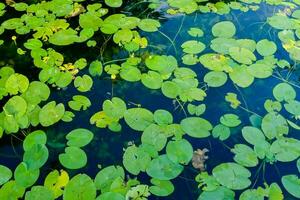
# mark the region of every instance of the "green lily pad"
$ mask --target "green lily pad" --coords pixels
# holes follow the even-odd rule
[[[97,190],[103,190],[110,187],[111,185],[114,181],[116,179],[119,177],[123,179],[124,179],[125,175],[124,170],[121,166],[109,166],[104,168],[99,172],[97,174],[94,181],[96,186]]]
[[[87,75],[83,75],[82,77],[79,76],[75,78],[74,82],[74,86],[76,87],[78,91],[82,92],[86,92],[90,90],[91,90],[91,89],[93,85],[93,81],[91,77]]]
[[[157,89],[161,88],[163,81],[162,76],[157,72],[153,71],[149,70],[151,71],[147,71],[149,72],[147,73],[142,74],[141,79],[142,83],[148,88],[153,89]]]
[[[270,151],[275,155],[275,159],[282,162],[290,162],[296,160],[300,155],[300,141],[293,138],[280,138],[273,142],[270,148]]]
[[[63,197],[64,200],[95,200],[96,198],[96,187],[93,181],[90,177],[85,174],[78,174],[75,176],[69,181],[64,190]]]
[[[242,134],[245,140],[249,143],[253,145],[255,145],[261,143],[261,141],[265,141],[265,137],[262,131],[259,129],[255,127],[249,126],[244,126],[242,130]]]
[[[24,151],[27,151],[36,144],[46,145],[47,139],[46,133],[44,131],[40,130],[37,130],[33,132],[26,136],[26,137],[23,143],[23,147]]]
[[[10,169],[5,166],[1,165],[0,166],[0,186],[7,182],[8,181],[9,181],[12,176],[12,173]]]
[[[284,187],[290,194],[297,198],[300,198],[300,193],[299,189],[300,185],[300,179],[295,175],[286,175],[282,177],[281,180]]]
[[[46,162],[48,160],[49,154],[47,147],[44,145],[38,144],[34,144],[29,150],[24,152],[23,159],[24,163],[26,163],[28,170],[35,170],[41,168]]]
[[[166,153],[168,157],[171,161],[185,165],[187,165],[191,160],[193,156],[193,148],[191,144],[186,140],[184,139],[180,139],[182,140],[170,141],[168,143],[166,149]]]
[[[45,127],[50,126],[58,122],[63,116],[65,112],[65,109],[63,104],[60,104],[62,103],[56,105],[56,103],[55,101],[51,101],[41,108],[41,110],[39,114],[39,120],[41,124],[41,125]]]
[[[295,116],[300,116],[300,102],[295,100],[292,100],[288,101],[288,103],[284,104],[284,106],[287,112],[288,112],[294,115]]]
[[[244,167],[238,164],[234,163],[222,163],[213,169],[212,173],[213,175],[221,185],[233,190],[241,190],[247,188],[251,183],[252,182],[248,179],[251,175],[250,171]]]
[[[15,170],[14,175],[15,180],[17,184],[26,188],[30,187],[31,186],[38,180],[40,173],[39,169],[34,169],[32,170],[28,169],[27,165],[25,162],[21,162],[17,167]]]
[[[249,50],[245,48],[241,47],[233,47],[229,48],[229,54],[233,59],[242,64],[246,64],[249,65],[256,61],[256,56]]]
[[[173,117],[171,113],[166,110],[159,109],[154,112],[154,121],[159,125],[163,125],[172,124],[173,122]]]
[[[260,63],[256,63],[251,65],[247,68],[248,71],[253,77],[258,78],[266,78],[270,77],[273,73],[273,69],[272,66],[268,65],[269,64]]]
[[[168,155],[160,155],[160,156],[152,160],[146,170],[147,174],[153,178],[155,178],[161,180],[170,180],[176,178],[183,170],[183,166],[182,166],[179,164],[173,162],[166,156]]]
[[[132,108],[125,111],[124,116],[125,121],[128,125],[131,128],[138,131],[142,131],[146,129],[149,125],[153,123],[154,118],[153,117],[153,113],[146,109],[142,108]]]
[[[268,139],[272,139],[275,137],[279,137],[288,134],[289,130],[289,128],[286,120],[282,115],[274,113],[269,113],[263,117],[261,127],[265,135]]]
[[[193,37],[202,37],[204,34],[203,30],[202,30],[199,28],[193,27],[189,29],[188,34],[192,36]]]
[[[59,160],[61,164],[65,167],[69,169],[79,169],[83,167],[87,164],[87,157],[85,152],[79,148],[77,147],[69,147],[65,148],[65,153],[60,154],[59,156]]]
[[[257,52],[261,55],[264,56],[268,56],[272,55],[277,51],[277,47],[275,43],[266,39],[262,39],[264,40],[261,40],[257,43],[256,48]]]
[[[174,190],[174,186],[171,181],[164,180],[152,179],[150,180],[153,185],[149,187],[149,191],[153,194],[157,196],[163,197],[172,194]]]
[[[223,21],[215,24],[212,28],[212,32],[213,36],[218,37],[229,38],[234,36],[236,32],[236,30],[235,26],[232,22],[228,21]]]
[[[149,144],[154,146],[157,151],[158,151],[162,150],[165,146],[167,142],[167,135],[165,134],[163,129],[159,126],[155,124],[152,124],[146,128],[143,133],[141,137],[141,140],[143,144]]]
[[[253,167],[257,166],[258,162],[258,158],[257,158],[256,154],[253,149],[246,145],[242,144],[236,144],[232,150],[231,151],[235,154],[234,159],[237,163],[243,166],[248,167]]]
[[[86,96],[78,95],[74,95],[72,98],[72,100],[68,102],[69,107],[74,110],[77,111],[89,109],[87,108],[91,106],[91,101]]]
[[[5,87],[8,93],[12,95],[18,94],[20,91],[20,93],[24,93],[27,89],[29,85],[29,81],[27,77],[21,74],[15,73],[8,77],[8,79],[6,81]]]
[[[10,116],[20,117],[24,115],[26,113],[27,105],[26,101],[21,97],[19,96],[13,96],[6,102],[3,108],[4,111],[6,115],[12,115]]]
[[[241,120],[238,118],[240,117],[234,114],[227,114],[223,115],[220,119],[220,122],[224,125],[228,127],[236,127],[240,125],[241,124]]]
[[[296,97],[296,93],[293,87],[287,83],[280,83],[274,87],[273,90],[273,94],[276,100],[281,101],[285,101],[294,100]]]
[[[66,135],[66,139],[68,140],[67,145],[73,147],[83,147],[90,143],[92,140],[94,136],[94,134],[90,131],[86,129],[80,128],[73,130]]]
[[[226,83],[227,79],[227,74],[223,72],[211,71],[212,72],[208,72],[204,77],[204,82],[206,82],[209,87],[220,87]]]
[[[230,128],[222,124],[219,124],[215,126],[212,131],[212,135],[214,138],[218,138],[223,141],[229,138],[230,136]]]
[[[52,191],[46,187],[44,186],[33,186],[30,191],[26,192],[25,196],[25,200],[41,200],[39,199],[48,200],[53,200],[55,199]]]
[[[209,136],[210,134],[210,132],[213,128],[210,122],[202,118],[198,117],[190,117],[183,119],[180,124],[183,131],[192,137],[199,138],[204,138]]]
[[[123,0],[105,0],[105,4],[109,6],[110,7],[116,8],[121,7],[123,2],[121,1]]]
[[[140,21],[138,25],[138,27],[142,30],[146,32],[156,32],[161,25],[160,25],[159,21],[152,19],[144,19]]]
[[[181,46],[183,48],[183,52],[190,54],[197,54],[202,52],[205,48],[205,44],[204,44],[201,42],[195,40],[192,40],[184,42]]]

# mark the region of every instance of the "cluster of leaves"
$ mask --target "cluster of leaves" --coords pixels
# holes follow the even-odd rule
[[[144,19],[115,12],[123,5],[123,0],[105,0],[104,4],[98,3],[88,3],[83,0],[53,0],[32,4],[11,2],[10,7],[22,15],[4,20],[0,27],[0,34],[18,34],[11,37],[17,48],[17,54],[30,57],[34,66],[39,70],[38,79],[31,81],[11,66],[5,66],[0,68],[0,98],[5,102],[0,117],[0,139],[4,134],[13,134],[25,129],[39,126],[48,127],[61,121],[68,122],[72,121],[76,113],[86,110],[93,104],[85,94],[93,89],[93,81],[101,76],[107,76],[113,81],[120,79],[130,82],[141,82],[147,89],[158,90],[165,96],[177,102],[183,109],[187,108],[186,117],[175,123],[171,112],[163,109],[152,111],[141,106],[129,107],[120,97],[113,97],[103,102],[101,111],[94,113],[89,122],[100,128],[108,128],[114,132],[121,132],[123,124],[135,131],[141,132],[141,144],[130,144],[125,148],[122,161],[123,166],[104,166],[93,179],[86,174],[79,173],[70,178],[68,172],[53,170],[38,185],[32,186],[38,181],[40,173],[49,156],[46,133],[38,129],[25,136],[23,144],[24,155],[22,161],[13,172],[4,165],[0,165],[0,199],[12,199],[25,198],[26,200],[43,199],[51,200],[61,198],[68,200],[105,200],[146,199],[151,195],[162,197],[172,194],[175,188],[171,180],[179,176],[192,159],[194,151],[189,139],[198,139],[212,137],[223,141],[229,139],[232,131],[240,128],[245,144],[235,144],[231,150],[234,160],[216,165],[210,173],[202,172],[195,178],[201,189],[200,200],[223,199],[236,199],[235,191],[243,190],[238,199],[244,200],[268,198],[272,200],[279,200],[284,198],[283,192],[278,183],[267,183],[262,187],[250,188],[252,175],[249,168],[271,165],[277,162],[291,162],[296,164],[300,173],[300,140],[291,137],[289,133],[291,129],[299,131],[300,103],[296,98],[297,94],[293,86],[286,80],[273,88],[273,98],[265,101],[265,116],[260,116],[244,108],[236,93],[228,92],[225,99],[233,109],[242,109],[252,113],[255,123],[241,127],[242,122],[239,116],[232,111],[221,115],[216,126],[202,116],[206,110],[206,104],[200,103],[207,95],[205,89],[217,88],[225,85],[229,78],[236,87],[247,88],[257,79],[263,79],[271,77],[276,69],[292,68],[287,60],[280,60],[275,57],[277,46],[274,42],[264,39],[258,41],[235,38],[237,30],[232,21],[221,21],[213,25],[211,32],[214,38],[208,43],[202,40],[205,31],[193,26],[187,33],[193,38],[182,43],[182,61],[187,67],[181,67],[173,55],[140,54],[148,44],[147,38],[140,35],[141,31],[150,33],[158,31],[161,22],[153,19]],[[83,169],[88,163],[88,157],[84,149],[94,139],[94,133],[86,129],[77,128],[67,133],[65,149],[58,156],[61,167],[69,171]],[[222,14],[229,13],[231,9],[244,11],[259,9],[260,0],[225,3],[223,2],[202,4],[206,0],[168,0],[170,14],[181,12],[188,14],[198,11]],[[299,60],[298,42],[294,36],[299,34],[299,10],[295,10],[291,18],[283,14],[270,17],[267,21],[272,27],[283,30],[277,34],[293,60]],[[101,43],[107,43],[110,38],[120,51],[126,54],[125,58],[105,62],[102,56],[93,59],[83,58],[69,61],[60,50],[64,48],[71,48],[78,43],[84,43],[90,49],[94,49]],[[67,111],[64,104],[49,100],[51,90],[70,87],[72,83],[78,94],[73,96],[67,103],[74,112]],[[281,182],[286,191],[294,197],[299,198],[300,180],[296,173],[282,176]],[[262,1],[272,5],[283,5],[293,8],[300,2],[268,1]],[[195,65],[207,70],[202,82],[195,71],[189,67]],[[147,174],[150,178],[150,183],[144,183],[136,178],[141,174]],[[0,2],[0,16],[5,14],[5,4]],[[152,0],[149,6],[155,8],[160,5],[159,1]],[[98,39],[97,34],[108,40],[103,41]],[[284,113],[288,113],[291,117],[285,117]]]

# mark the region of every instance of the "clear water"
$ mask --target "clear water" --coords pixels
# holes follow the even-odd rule
[[[41,171],[40,182],[50,171],[61,167],[58,161],[58,154],[64,151],[66,141],[65,136],[68,132],[76,128],[87,128],[94,132],[95,137],[91,144],[84,148],[88,156],[88,166],[79,170],[68,170],[69,174],[86,173],[93,178],[99,170],[98,165],[103,167],[114,164],[122,165],[123,148],[126,148],[128,142],[133,141],[139,145],[141,133],[132,130],[122,123],[123,129],[121,133],[113,133],[106,129],[100,129],[90,124],[89,119],[95,112],[100,111],[103,101],[115,95],[129,102],[128,107],[135,107],[134,103],[153,111],[160,109],[166,109],[173,114],[175,122],[179,123],[185,116],[183,111],[171,100],[164,97],[159,90],[151,90],[146,88],[140,83],[130,83],[119,80],[112,82],[107,76],[96,79],[92,90],[86,94],[92,102],[92,106],[87,111],[75,112],[76,116],[71,123],[60,123],[46,130],[48,135],[48,146],[51,157]],[[161,31],[174,41],[175,48],[163,34],[157,33],[151,34],[141,33],[147,36],[150,42],[150,47],[146,50],[152,53],[174,55],[182,67],[181,58],[182,54],[180,45],[191,38],[187,33],[190,27],[198,27],[205,31],[205,36],[199,40],[209,45],[212,36],[210,32],[212,26],[216,23],[223,20],[230,20],[236,25],[237,31],[236,38],[243,39],[252,39],[256,41],[263,39],[268,39],[276,42],[278,50],[275,56],[279,59],[289,59],[288,54],[282,47],[277,35],[277,31],[265,23],[267,18],[273,15],[275,11],[282,8],[262,4],[260,9],[256,12],[250,11],[246,13],[234,11],[227,15],[207,14],[196,14],[185,16],[168,17],[162,21]],[[207,171],[209,172],[220,163],[233,161],[233,155],[226,146],[232,147],[238,143],[244,143],[240,131],[243,126],[250,125],[250,114],[242,110],[232,110],[228,103],[224,102],[224,97],[227,92],[233,92],[243,97],[243,106],[261,115],[266,114],[263,105],[265,100],[272,97],[272,88],[281,81],[274,77],[257,80],[250,87],[245,89],[238,89],[229,81],[222,88],[210,88],[207,92],[207,97],[205,101],[207,109],[203,117],[207,119],[213,124],[217,124],[221,116],[226,113],[234,113],[239,115],[242,120],[242,124],[233,130],[230,138],[223,143],[214,138],[197,139],[187,138],[193,145],[194,149],[209,149],[207,165]],[[155,199],[169,199],[184,200],[197,199],[199,192],[194,178],[198,173],[191,165],[186,167],[184,172],[172,182],[175,184],[175,192],[170,196],[165,198],[151,197]],[[12,136],[0,140],[0,164],[4,164],[13,170],[22,159],[22,143]],[[277,163],[273,165],[266,164],[265,175],[261,172],[255,186],[261,186],[265,177],[268,183],[275,182],[279,183],[282,175],[297,173],[295,162],[289,163]],[[52,93],[52,99],[66,104],[77,91],[71,86],[64,91],[56,91]],[[198,64],[194,66],[185,66],[192,68],[198,75],[199,82],[202,82],[206,70]],[[299,72],[295,71],[289,80],[297,86],[298,84]],[[149,182],[148,176],[142,173],[139,177],[145,183]],[[254,183],[254,176],[259,167],[251,168],[252,176],[252,183]],[[300,132],[291,132],[291,136],[300,139]],[[296,199],[285,193],[285,199]],[[297,92],[299,100],[300,88],[294,87]],[[114,58],[122,58],[122,54],[117,54]],[[287,72],[281,71],[282,76],[286,76]],[[208,47],[205,52],[212,52]]]

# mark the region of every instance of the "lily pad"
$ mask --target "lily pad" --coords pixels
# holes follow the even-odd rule
[[[204,77],[204,82],[206,82],[209,87],[220,87],[226,83],[227,79],[227,74],[223,72],[222,72],[210,71],[212,72],[208,72]]]
[[[92,140],[94,136],[94,134],[90,131],[86,129],[80,128],[73,130],[66,135],[66,139],[68,140],[67,144],[68,146],[77,147],[83,147],[90,143]]]
[[[212,28],[212,32],[213,36],[218,37],[229,38],[234,36],[236,32],[236,30],[235,26],[232,22],[228,21],[223,21],[215,24]]]
[[[295,175],[287,175],[283,176],[281,180],[284,187],[290,194],[297,198],[300,198],[300,193],[299,189],[300,185],[300,179]]]
[[[277,47],[275,43],[266,39],[262,39],[264,40],[261,40],[256,44],[256,48],[258,53],[263,56],[268,56],[272,55],[277,51]]]
[[[65,149],[65,153],[59,155],[59,160],[61,164],[65,167],[69,169],[79,169],[83,167],[87,164],[87,157],[84,151],[77,147],[68,147]]]
[[[294,100],[296,97],[296,93],[293,87],[287,83],[280,83],[274,87],[273,90],[273,94],[276,100],[281,101],[285,101]]]
[[[181,140],[172,141],[168,142],[166,149],[166,153],[168,157],[171,161],[185,165],[187,165],[191,160],[193,156],[193,148],[191,144],[186,140],[185,139],[181,139]]]
[[[204,138],[209,136],[210,134],[210,132],[213,128],[210,122],[205,119],[198,117],[189,117],[184,119],[183,119],[180,124],[184,132],[185,132],[192,137],[199,138]]]
[[[142,108],[130,108],[132,109],[128,109],[124,114],[124,118],[126,123],[133,129],[138,131],[142,131],[146,129],[149,125],[153,123],[154,118],[153,117],[153,113],[146,109]]]
[[[1,165],[0,166],[0,185],[2,185],[8,181],[9,181],[12,176],[12,173],[10,169],[5,166]]]

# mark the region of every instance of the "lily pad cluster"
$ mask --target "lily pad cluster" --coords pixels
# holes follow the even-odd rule
[[[145,200],[149,198],[166,198],[179,189],[175,183],[181,180],[186,170],[191,168],[194,155],[202,141],[212,140],[224,145],[232,157],[223,162],[217,161],[209,162],[213,154],[206,158],[209,164],[203,163],[203,170],[194,169],[195,180],[194,185],[198,184],[197,195],[199,200],[226,199],[230,200],[237,199],[243,200],[258,199],[282,200],[286,197],[300,198],[300,140],[298,136],[300,115],[299,86],[289,79],[299,60],[300,11],[296,9],[300,1],[265,0],[245,0],[227,3],[223,2],[211,3],[205,0],[166,0],[168,7],[165,13],[162,1],[154,0],[131,3],[121,0],[105,0],[99,3],[82,0],[50,0],[37,3],[8,1],[0,4],[0,16],[4,16],[0,27],[1,47],[9,49],[13,46],[16,59],[21,57],[30,60],[29,73],[18,68],[11,60],[0,62],[0,99],[3,104],[0,116],[0,140],[14,137],[22,142],[22,157],[14,169],[0,162],[0,199],[51,200],[57,199],[72,200],[125,200],[130,199]],[[239,26],[227,17],[212,24],[211,29],[202,29],[193,24],[189,29],[176,34],[186,34],[188,39],[180,42],[179,48],[170,37],[160,30],[164,21],[143,15],[135,16],[129,10],[144,3],[153,11],[160,11],[164,14],[185,14],[214,12],[219,15],[229,14],[232,10],[242,12],[255,11],[262,5],[285,6],[285,9],[269,17],[264,25],[269,24],[271,29],[279,29],[278,37],[290,57],[284,59],[278,52],[280,47],[270,38],[252,39],[239,37]],[[104,133],[103,129],[119,134],[136,134],[138,139],[123,144],[118,163],[108,165],[92,159],[88,147],[98,148]],[[113,94],[115,85],[129,86],[140,84],[145,90],[159,95],[174,104],[174,110],[163,108],[153,109],[131,101],[131,96]],[[276,78],[275,87],[265,86],[266,90],[272,90],[272,96],[265,97],[258,113],[250,109],[241,91],[257,82],[266,80]],[[234,90],[221,93],[225,109],[212,112],[210,102],[205,102],[210,93],[230,84]],[[147,36],[157,33],[169,41],[180,54],[179,58],[158,49]],[[265,179],[266,166],[276,170],[276,164],[290,163],[298,171],[294,173],[283,173],[277,181]],[[53,148],[49,128],[66,125],[73,129],[61,134],[63,143]],[[95,88],[100,80],[112,84],[112,91],[106,93],[105,99],[95,98]],[[92,131],[74,119],[82,115],[94,126]],[[88,169],[91,165],[98,168],[95,175],[90,175]],[[241,111],[249,115],[249,121],[245,121]],[[281,71],[289,70],[286,78],[281,76]],[[262,173],[264,184],[258,181]],[[215,120],[207,119],[212,114]],[[175,113],[182,110],[180,117]]]

